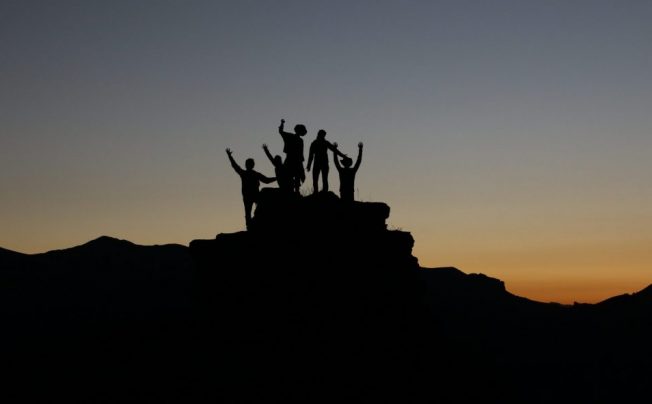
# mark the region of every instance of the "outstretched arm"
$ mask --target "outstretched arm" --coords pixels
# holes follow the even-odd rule
[[[359,168],[361,163],[363,147],[363,143],[361,141],[358,145],[358,150],[359,148],[358,155],[354,168],[354,169],[356,172]]]
[[[276,178],[274,177],[267,177],[264,175],[260,173],[258,173],[259,179],[262,182],[266,184],[272,183],[272,182],[276,181]]]
[[[271,154],[269,151],[268,146],[265,144],[262,145],[263,149],[266,155],[272,164],[275,165],[273,156]]]
[[[334,143],[327,142],[327,147],[331,150],[332,150],[335,155],[339,155],[341,157],[347,157],[346,154],[345,154],[338,149],[338,145],[337,142],[332,142]]]
[[[226,151],[227,154],[231,164],[234,169],[238,174],[242,174],[243,170],[242,169],[235,161],[232,156],[232,152],[230,148],[227,148]]]

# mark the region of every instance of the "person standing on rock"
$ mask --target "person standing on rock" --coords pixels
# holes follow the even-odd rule
[[[226,152],[233,168],[241,178],[242,186],[242,193],[245,211],[245,216],[247,229],[250,229],[251,219],[251,213],[253,206],[257,201],[259,193],[260,182],[267,184],[274,182],[277,178],[270,178],[254,170],[255,162],[252,158],[248,158],[245,163],[246,170],[244,170],[237,164],[233,158],[231,149],[227,148]]]
[[[332,143],[325,139],[326,135],[326,131],[322,129],[318,131],[317,137],[311,144],[309,151],[309,156],[306,168],[308,172],[311,170],[311,166],[314,158],[314,167],[312,175],[313,179],[313,193],[318,194],[318,183],[320,172],[322,176],[322,188],[325,193],[329,190],[328,177],[329,169],[328,154],[328,150],[332,150],[336,159],[338,155],[344,158],[348,157],[337,149],[337,143]]]
[[[358,156],[355,165],[351,168],[352,162],[351,158],[347,157],[343,158],[341,165],[336,154],[333,152],[334,163],[339,173],[340,183],[340,200],[348,202],[353,202],[354,200],[355,176],[360,166],[362,157],[363,144],[361,141],[358,145]]]
[[[263,143],[263,150],[275,169],[276,180],[280,190],[285,194],[292,193],[292,188],[291,179],[288,174],[288,169],[283,163],[282,159],[280,155],[272,156],[267,145]]]
[[[283,151],[286,155],[285,161],[284,163],[288,171],[287,171],[290,178],[293,191],[298,194],[301,185],[305,180],[305,173],[303,165],[304,160],[304,143],[302,137],[306,135],[307,131],[304,125],[299,124],[294,127],[295,133],[284,132],[284,127],[285,121],[283,118],[278,129],[280,134],[284,141],[284,146]]]

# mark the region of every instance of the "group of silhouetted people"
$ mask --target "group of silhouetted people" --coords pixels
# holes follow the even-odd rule
[[[242,192],[245,209],[245,215],[247,227],[250,225],[252,208],[258,197],[261,182],[267,184],[276,181],[281,192],[289,194],[299,194],[301,185],[306,179],[304,167],[304,143],[302,137],[307,134],[306,126],[299,124],[295,126],[294,133],[286,132],[283,127],[286,121],[282,120],[278,130],[284,142],[283,152],[285,153],[285,161],[279,155],[273,156],[270,152],[268,147],[265,143],[262,148],[274,167],[275,177],[268,177],[254,170],[255,163],[252,158],[247,158],[244,171],[233,158],[231,150],[227,148],[226,152],[233,168],[240,175],[242,182]],[[312,167],[313,187],[313,193],[319,193],[318,182],[320,174],[322,178],[322,191],[329,191],[328,178],[329,167],[328,150],[332,151],[334,163],[338,171],[340,179],[340,199],[351,203],[354,199],[355,175],[361,164],[363,144],[359,142],[357,159],[354,166],[352,159],[338,149],[337,143],[332,143],[325,139],[327,132],[321,129],[310,146],[307,167],[308,172]]]

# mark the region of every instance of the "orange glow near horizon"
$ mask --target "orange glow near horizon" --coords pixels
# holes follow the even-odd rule
[[[522,239],[518,246],[505,246],[506,239],[490,241],[481,237],[467,240],[466,245],[457,239],[455,232],[450,232],[450,237],[439,241],[433,238],[436,232],[419,229],[412,233],[415,240],[414,254],[423,268],[453,266],[466,273],[482,273],[502,280],[508,292],[537,301],[567,304],[578,303],[595,303],[616,295],[637,292],[651,283],[650,272],[652,253],[645,243],[618,243],[548,247],[542,246],[522,247],[530,241]],[[229,198],[229,209],[235,214],[222,216],[218,222],[202,220],[215,214],[210,203],[204,201],[195,205],[197,210],[184,216],[176,216],[172,204],[167,209],[163,203],[159,208],[127,214],[116,208],[116,217],[79,217],[76,223],[74,213],[63,217],[70,227],[57,231],[57,226],[47,229],[41,226],[39,238],[30,231],[14,232],[12,239],[0,239],[0,246],[24,253],[39,253],[54,249],[69,248],[86,242],[101,235],[108,235],[145,245],[174,243],[186,245],[193,239],[214,237],[217,233],[239,231],[242,227],[238,214],[241,208],[236,194]],[[407,226],[401,230],[411,231]],[[104,229],[99,232],[92,229]],[[26,223],[22,221],[23,230]]]
[[[451,264],[466,273],[482,273],[502,280],[507,290],[514,294],[541,302],[554,302],[566,304],[579,303],[595,303],[617,295],[638,292],[652,283],[650,276],[650,265],[652,254],[645,244],[637,247],[619,245],[615,244],[590,247],[557,248],[526,251],[470,251],[451,255]],[[425,267],[442,266],[440,260],[436,259],[430,251],[421,251],[416,248],[415,254],[421,253],[420,264]],[[440,265],[429,265],[438,262]]]

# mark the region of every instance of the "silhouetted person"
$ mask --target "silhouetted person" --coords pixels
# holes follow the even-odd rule
[[[322,129],[318,131],[317,138],[310,144],[309,155],[307,166],[307,171],[311,171],[311,165],[314,157],[314,167],[312,175],[313,179],[313,193],[318,193],[318,184],[319,174],[322,173],[322,179],[323,191],[327,192],[329,190],[328,177],[329,170],[328,155],[328,150],[332,150],[336,159],[338,155],[344,158],[348,157],[337,149],[337,143],[331,143],[325,139],[326,131]]]
[[[301,137],[306,135],[307,131],[304,125],[299,124],[294,127],[295,133],[284,132],[284,125],[285,121],[283,118],[279,127],[279,133],[282,137],[284,141],[284,146],[283,151],[286,155],[285,164],[288,170],[288,174],[291,179],[292,188],[294,192],[298,193],[301,185],[305,179],[305,173],[303,165],[304,159],[304,143]]]
[[[288,172],[288,167],[284,165],[282,159],[280,155],[273,156],[270,152],[268,146],[265,144],[263,144],[263,149],[266,155],[275,168],[275,173],[277,182],[280,190],[284,193],[291,193],[293,190],[291,179]]]
[[[252,158],[248,158],[245,163],[246,170],[243,170],[235,161],[232,156],[232,151],[227,147],[226,152],[232,166],[241,178],[242,186],[242,193],[245,211],[245,217],[248,230],[251,222],[251,213],[254,202],[256,203],[259,192],[260,181],[266,184],[276,181],[276,178],[269,178],[254,170],[255,163]]]
[[[362,157],[363,144],[361,141],[358,145],[358,156],[354,167],[351,167],[352,163],[352,159],[348,157],[343,158],[341,165],[335,153],[333,155],[335,165],[339,173],[340,181],[340,196],[341,200],[350,202],[354,201],[354,196],[355,176],[360,166]]]

